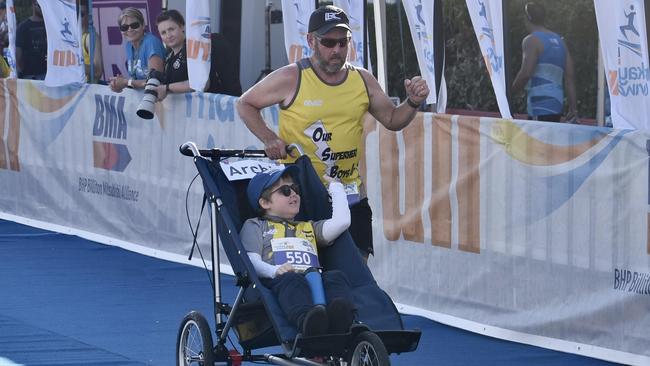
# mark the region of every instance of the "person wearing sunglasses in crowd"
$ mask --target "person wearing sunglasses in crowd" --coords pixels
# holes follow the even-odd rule
[[[284,162],[293,162],[293,158],[287,156],[285,149],[287,143],[299,143],[319,174],[324,174],[341,180],[345,187],[352,216],[350,232],[364,259],[373,253],[372,232],[372,214],[366,195],[365,187],[359,170],[363,130],[363,117],[367,111],[389,130],[397,131],[407,126],[414,117],[421,103],[425,101],[429,91],[426,81],[419,76],[404,80],[407,97],[405,101],[396,107],[382,90],[374,76],[365,69],[354,67],[346,62],[351,36],[348,17],[339,7],[325,6],[317,9],[311,14],[308,27],[307,41],[312,51],[312,56],[276,70],[244,93],[237,103],[237,111],[250,131],[263,142],[266,153],[272,159],[288,159]],[[279,135],[267,126],[260,113],[261,109],[274,104],[280,104]]]
[[[169,93],[183,93],[192,91],[188,78],[185,25],[185,21],[180,12],[172,9],[161,13],[157,18],[157,24],[159,33],[168,50],[168,54],[164,64],[165,74],[165,83],[160,85],[157,90],[159,100],[163,100]],[[236,67],[232,59],[229,46],[224,38],[212,33],[211,50],[211,63],[208,83],[203,90],[212,93],[225,94],[237,96],[241,95],[241,88]]]
[[[95,31],[94,40],[94,53],[93,60],[94,78],[90,78],[90,35],[89,24],[88,7],[86,3],[82,2],[79,5],[79,10],[81,19],[82,31],[82,51],[86,76],[88,82],[92,81],[96,83],[100,80],[103,74],[103,68],[101,40],[99,35]]]
[[[356,310],[353,304],[349,280],[343,272],[336,270],[324,270],[320,276],[313,274],[320,266],[318,258],[318,248],[329,246],[350,224],[350,213],[343,184],[327,176],[323,178],[329,183],[329,191],[332,197],[332,215],[330,219],[315,221],[296,221],[295,218],[299,211],[301,199],[299,186],[295,182],[300,169],[294,165],[290,165],[285,168],[257,174],[250,181],[247,188],[247,196],[250,206],[261,216],[249,219],[243,224],[240,235],[241,241],[262,283],[273,292],[289,321],[293,325],[305,336],[310,336],[328,333],[346,333],[353,322]]]
[[[126,41],[125,46],[127,61],[128,78],[120,75],[111,78],[109,84],[111,89],[116,92],[120,92],[127,87],[138,89],[143,89],[145,85],[149,70],[154,69],[160,72],[164,72],[164,67],[165,51],[162,43],[160,39],[150,33],[145,31],[145,23],[143,14],[137,8],[129,7],[123,10],[118,19],[118,23],[121,34]]]

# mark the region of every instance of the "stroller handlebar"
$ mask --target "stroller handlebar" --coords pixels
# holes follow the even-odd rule
[[[255,157],[253,158],[267,157],[265,150],[243,149],[199,149],[193,141],[187,141],[180,146],[179,150],[182,155],[193,157],[201,156],[210,158],[247,157]],[[294,150],[298,152],[299,156],[305,155],[300,145],[294,143],[286,146],[287,153],[290,154]]]

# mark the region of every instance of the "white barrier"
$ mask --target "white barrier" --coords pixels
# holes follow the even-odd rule
[[[643,132],[484,118],[422,114],[402,133],[388,132],[371,121],[366,121],[366,172],[369,197],[373,208],[376,256],[370,260],[372,270],[382,287],[406,310],[484,334],[630,364],[649,364],[650,356],[650,248],[648,241],[648,134]],[[262,148],[250,133],[236,115],[233,97],[207,94],[172,95],[159,105],[154,120],[140,120],[134,112],[142,93],[131,90],[116,95],[106,87],[93,85],[51,89],[36,81],[1,81],[0,124],[0,217],[71,233],[167,259],[184,262],[192,242],[185,215],[185,191],[196,172],[191,160],[178,154],[179,144],[192,139],[201,147]],[[200,209],[202,188],[196,183],[190,193],[189,210],[195,224]],[[277,108],[265,110],[266,121],[277,125]],[[204,230],[199,242],[207,250],[208,233]]]

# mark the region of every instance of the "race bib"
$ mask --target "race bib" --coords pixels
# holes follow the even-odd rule
[[[316,251],[309,241],[301,238],[291,237],[286,238],[277,238],[271,240],[271,244],[273,253],[274,261],[276,265],[282,265],[290,262],[297,271],[301,272],[311,267],[320,267],[318,260],[318,256]]]
[[[350,206],[360,201],[359,187],[357,183],[353,181],[353,183],[344,184],[344,189],[347,196],[348,204]]]

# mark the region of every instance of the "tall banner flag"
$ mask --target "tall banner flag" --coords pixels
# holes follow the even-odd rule
[[[314,1],[295,0],[282,0],[283,23],[284,31],[284,41],[289,63],[295,62],[303,58],[311,56],[311,50],[307,42],[306,36],[308,32],[308,26],[310,15],[315,9],[315,5]]]
[[[364,9],[367,0],[334,0],[332,5],[339,7],[348,15],[351,30],[352,28],[352,40],[348,55],[348,62],[353,65],[359,67],[364,67],[365,48],[364,35],[365,26]]]
[[[422,77],[426,80],[431,92],[427,98],[426,103],[431,104],[437,103],[437,108],[438,112],[444,112],[446,105],[446,98],[439,94],[446,93],[445,82],[440,83],[441,87],[439,92],[436,86],[438,84],[436,78],[436,52],[434,40],[434,5],[435,0],[403,0],[402,3],[406,13],[413,42],[415,47],[418,63]]]
[[[16,37],[16,17],[14,4],[14,0],[6,0],[6,18],[9,44],[5,51],[4,55],[10,68],[10,78],[17,78],[15,51],[16,47],[15,43]]]
[[[504,58],[503,23],[502,12],[502,0],[466,0],[467,5],[474,28],[488,72],[490,76],[500,112],[503,118],[512,119],[506,94],[506,80]]]
[[[43,14],[47,35],[48,50],[47,55],[47,73],[45,79],[45,85],[55,87],[77,82],[82,83],[86,80],[81,45],[81,30],[77,21],[77,9],[75,0],[38,0]]]
[[[193,90],[203,91],[209,79],[211,60],[211,46],[210,11],[209,0],[186,0],[186,7],[187,20],[186,35],[187,66],[190,86]]]
[[[646,130],[650,129],[650,63],[648,49],[644,1],[640,0],[624,0],[618,1],[594,0],[597,22],[610,98],[612,122],[615,128],[626,129],[634,128]]]

